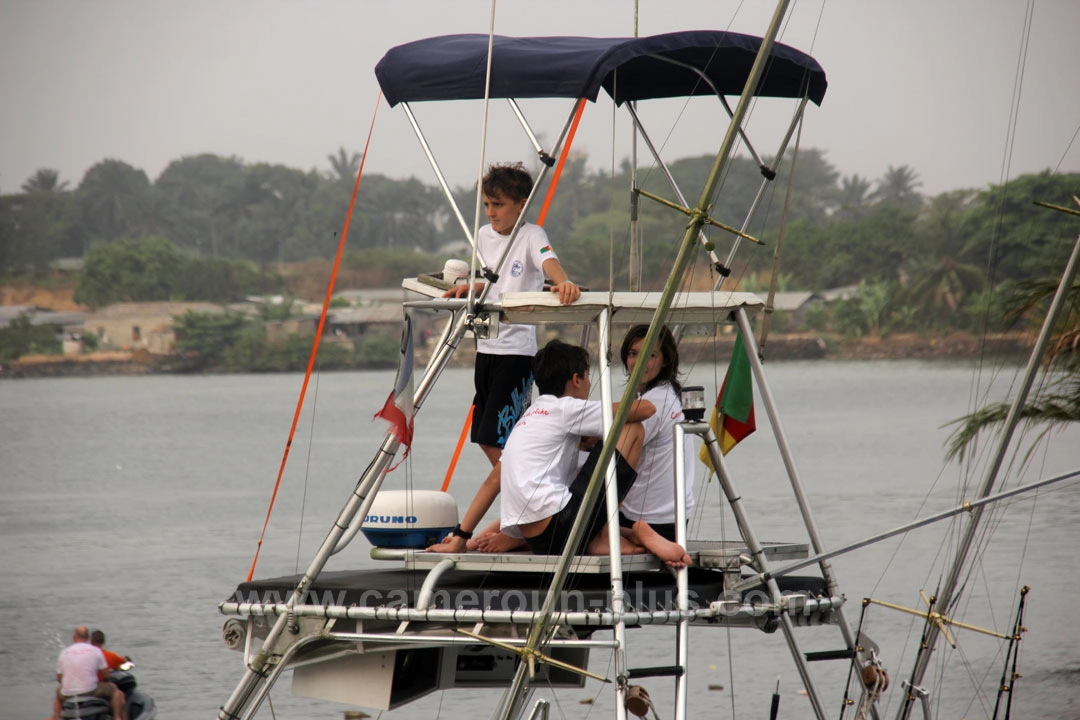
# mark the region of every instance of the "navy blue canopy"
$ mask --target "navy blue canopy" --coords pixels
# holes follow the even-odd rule
[[[720,31],[685,31],[640,38],[541,37],[526,38],[494,36],[490,97],[495,98],[585,98],[595,102],[601,86],[619,105],[626,101],[710,94],[714,92],[694,71],[674,63],[691,66],[705,74],[722,95],[740,95],[761,43],[760,37]],[[483,98],[489,37],[482,34],[461,34],[429,38],[394,47],[378,63],[375,71],[384,94],[391,105],[403,102]],[[770,63],[755,95],[775,97],[808,97],[818,105],[828,85],[823,69],[811,56],[779,43],[773,45]]]

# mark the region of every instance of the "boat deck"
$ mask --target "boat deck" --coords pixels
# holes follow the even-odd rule
[[[430,569],[447,558],[452,559],[459,570],[532,572],[551,572],[558,561],[558,556],[534,555],[526,551],[506,553],[431,553],[420,550],[373,548],[370,555],[374,560],[403,561],[406,568],[411,570]],[[738,568],[739,558],[749,552],[742,541],[691,541],[687,543],[687,552],[692,557],[694,567],[709,569]],[[771,562],[805,559],[808,555],[808,543],[763,543],[764,556]],[[609,556],[577,556],[571,566],[571,572],[581,574],[609,574],[611,563]],[[623,572],[631,572],[665,569],[665,565],[652,554],[622,556],[621,561]]]
[[[521,552],[496,554],[482,553],[444,554],[410,550],[372,549],[373,558],[403,562],[403,568],[324,571],[309,587],[299,605],[350,607],[416,607],[426,585],[430,594],[426,607],[433,609],[497,609],[507,611],[535,611],[542,607],[558,557],[533,555]],[[690,597],[697,607],[732,597],[726,587],[733,577],[738,578],[740,555],[747,553],[744,544],[730,541],[689,542],[688,551],[695,561],[688,573]],[[677,607],[676,575],[653,555],[623,557],[624,600],[627,609],[639,611],[668,610]],[[605,610],[610,607],[610,558],[606,556],[581,556],[571,566],[570,580],[555,609],[570,612]],[[286,603],[301,580],[300,574],[241,583],[225,603],[263,606]],[[824,582],[818,577],[783,578],[781,590],[818,596],[824,592]],[[808,545],[794,543],[768,543],[765,552],[773,561],[806,558]],[[756,591],[752,588],[741,594],[744,599]]]

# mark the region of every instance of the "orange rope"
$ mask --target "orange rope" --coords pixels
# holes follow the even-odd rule
[[[287,460],[301,413],[309,381],[313,368],[334,288],[360,183],[367,157],[381,96],[380,89],[357,176],[334,263],[330,280],[325,297],[320,318],[295,412],[262,531],[259,538],[255,555],[247,577],[249,583],[252,579],[257,561],[280,486]]]
[[[557,164],[547,193],[536,224],[542,227],[554,195],[585,107],[585,100],[580,100],[578,106]],[[472,422],[474,406],[470,406],[458,443],[446,474],[441,491],[446,493],[453,475],[468,431]]]
[[[446,492],[448,488],[465,442],[472,421],[475,405],[470,405],[470,407],[451,461],[448,468],[441,491]]]
[[[539,214],[537,224],[543,226],[548,211],[564,167],[586,104],[584,99],[580,100],[565,143],[559,158],[546,198]]]

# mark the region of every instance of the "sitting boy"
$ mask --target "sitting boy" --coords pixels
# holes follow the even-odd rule
[[[462,552],[470,532],[461,526],[474,527],[501,489],[501,530],[510,537],[522,538],[536,554],[560,553],[565,546],[601,450],[596,445],[582,468],[574,475],[581,439],[603,435],[601,402],[587,400],[590,388],[588,352],[583,348],[553,340],[537,353],[533,363],[533,373],[540,395],[511,432],[501,460],[482,487],[458,529],[443,542],[429,549],[440,552]],[[636,477],[635,465],[639,459],[644,435],[640,421],[656,411],[648,401],[636,401],[630,419],[620,435],[615,456],[618,496],[621,501]],[[644,529],[632,528],[621,540],[622,551],[628,554],[652,552],[675,568],[685,565],[686,554],[680,546]],[[585,537],[590,553],[606,553],[606,512],[602,497],[596,504]]]

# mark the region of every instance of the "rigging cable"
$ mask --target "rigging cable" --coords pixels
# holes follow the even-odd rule
[[[628,257],[629,290],[633,291],[640,290],[640,246],[637,235],[639,229],[637,220],[638,198],[636,191],[636,131],[632,129],[633,149],[631,164],[631,187],[630,191],[631,211],[629,230]],[[613,308],[613,296],[615,284],[614,262],[615,228],[614,218],[615,210],[615,151],[616,140],[615,135],[617,106],[612,101],[611,112],[611,147],[609,171],[609,232],[608,305]],[[613,91],[618,91],[618,73],[614,72]],[[637,31],[635,21],[635,37]]]
[[[321,373],[316,375],[310,426],[305,465],[305,474],[299,512],[299,526],[297,536],[296,556],[294,566],[294,573],[300,574],[299,563],[303,531],[303,526],[306,509],[306,497],[309,486],[311,461],[319,384]]]
[[[1006,513],[1011,504],[994,508],[994,517],[984,523],[979,540],[975,548],[971,565],[956,597],[954,608],[961,597],[966,598],[965,609],[970,605],[972,598],[964,594],[967,583],[971,582],[976,571],[982,569],[984,556],[988,552],[990,539],[995,535],[1004,521]],[[1033,498],[1023,542],[1020,550],[1017,574],[1014,587],[1022,594],[1020,573],[1023,569],[1036,511],[1038,496],[1037,491]],[[1019,468],[1015,467],[1019,450],[1015,451],[1006,474],[1023,475],[1034,461],[1033,454],[1036,447],[1031,447],[1019,461]],[[993,597],[988,587],[984,587],[987,605],[996,626],[997,622],[994,618]],[[1048,447],[1043,446],[1043,465],[1038,474],[1043,476]],[[973,686],[977,688],[983,686],[973,677]],[[983,571],[980,575],[985,585],[987,574]],[[989,675],[991,668],[987,667],[983,678]],[[1037,443],[1045,431],[1034,441]],[[950,607],[949,612],[956,612]]]
[[[472,251],[467,296],[467,307],[470,313],[474,312],[475,294],[475,284],[474,279],[476,275],[478,256],[478,245],[481,211],[483,204],[483,194],[482,189],[484,172],[488,119],[489,113],[492,65],[496,0],[492,0],[489,24],[487,53],[481,128],[480,149],[476,198],[474,210],[474,223],[472,231]]]
[[[311,376],[320,341],[325,325],[328,311],[341,261],[349,227],[366,161],[382,95],[381,89],[378,94],[368,134],[338,246],[310,356],[279,469],[266,515],[253,560],[246,579],[249,583],[252,579],[279,489],[302,409],[308,384]]]
[[[468,315],[475,313],[475,280],[478,262],[480,221],[483,204],[483,177],[485,173],[485,158],[490,99],[495,17],[496,13],[496,0],[491,0],[486,61],[479,158],[474,215],[471,243],[472,247],[466,304]],[[452,476],[456,465],[457,453],[447,471],[447,478],[444,482],[444,490]],[[466,422],[471,425],[471,409]],[[493,282],[490,276],[488,282]]]
[[[1013,102],[1010,112],[1005,151],[1002,163],[1002,177],[997,217],[987,258],[986,268],[989,286],[993,288],[998,260],[998,253],[1001,241],[1004,210],[1006,200],[1008,179],[1011,169],[1012,152],[1015,142],[1017,118],[1019,111],[1019,99],[1022,89],[1027,50],[1030,42],[1031,24],[1033,4],[1029,3],[1025,18],[1025,22],[1014,83]],[[981,315],[980,334],[983,340],[980,344],[980,354],[972,382],[972,402],[977,403],[974,398],[984,394],[980,387],[981,372],[986,363],[986,338],[988,331],[989,306],[992,298],[987,294]],[[962,596],[967,582],[976,568],[980,555],[977,551],[968,570],[968,575],[948,605],[955,607]],[[978,546],[984,548],[992,531],[989,526],[995,526],[999,523],[989,523],[982,530]],[[969,478],[976,459],[969,454],[968,469],[962,473],[964,478]],[[958,489],[958,493],[966,493],[966,480]],[[954,532],[960,533],[962,523],[955,523]],[[988,448],[979,455],[990,452]],[[988,388],[983,399],[990,393]],[[948,613],[951,608],[944,608]]]
[[[724,623],[727,648],[727,661],[729,678],[728,682],[731,689],[730,693],[731,703],[732,717],[738,717],[735,701],[735,686],[734,665],[733,661],[734,657],[732,641],[732,628],[730,623]],[[724,506],[725,494],[722,485],[718,479],[717,486],[719,495],[721,535],[722,538],[728,537],[726,527],[726,515],[723,511]],[[708,479],[711,481],[711,472]]]
[[[1002,240],[1004,218],[1008,184],[1011,177],[1011,161],[1016,139],[1020,101],[1026,64],[1027,51],[1030,45],[1034,7],[1034,0],[1029,0],[1025,14],[1018,53],[1001,167],[999,175],[999,197],[997,205],[997,213],[991,236],[991,241],[986,261],[987,286],[992,289],[995,285],[998,257]],[[987,293],[980,316],[980,334],[984,341],[987,334],[993,293]],[[974,390],[973,395],[979,395],[979,381],[981,372],[985,362],[985,341],[980,346],[980,352],[973,379]]]
[[[585,98],[578,101],[572,122],[565,141],[561,150],[558,162],[554,170],[545,199],[537,219],[537,225],[543,226],[554,195],[569,155],[585,106]]]
[[[475,404],[471,404],[469,409],[450,463],[447,470],[441,490],[443,493],[447,492],[471,425],[475,408]]]
[[[796,143],[793,152],[781,221],[773,257],[773,266],[770,281],[770,285],[763,315],[761,333],[759,343],[759,355],[763,357],[770,327],[778,281],[779,269],[782,249],[787,227],[798,157],[801,146],[801,140],[803,125],[803,119],[800,113]]]

